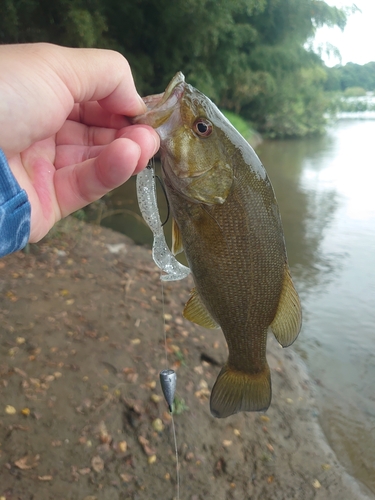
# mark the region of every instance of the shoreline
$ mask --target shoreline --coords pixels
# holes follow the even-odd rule
[[[241,413],[225,419],[214,419],[209,412],[209,395],[218,373],[227,356],[226,344],[222,332],[206,330],[182,318],[182,307],[192,285],[191,279],[164,284],[164,301],[161,297],[160,275],[152,260],[150,250],[136,246],[128,237],[102,227],[92,226],[70,218],[61,223],[47,239],[30,248],[30,254],[17,253],[0,260],[0,321],[2,332],[0,351],[0,493],[7,500],[26,499],[32,494],[38,499],[122,499],[125,490],[129,499],[172,499],[176,493],[174,448],[170,419],[159,387],[158,372],[165,367],[166,350],[169,366],[176,370],[179,413],[174,416],[179,454],[181,481],[181,497],[190,500],[213,498],[220,500],[315,499],[360,500],[368,498],[366,489],[346,473],[326,440],[318,420],[314,385],[303,362],[292,348],[282,349],[270,334],[268,344],[268,359],[272,374],[273,400],[267,413]]]

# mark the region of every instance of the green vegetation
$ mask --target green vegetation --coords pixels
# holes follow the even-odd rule
[[[124,54],[130,62],[140,93],[147,94],[162,91],[175,72],[179,70],[184,72],[188,81],[212,98],[220,107],[233,112],[252,122],[259,131],[273,137],[303,136],[323,132],[325,123],[324,114],[328,100],[323,89],[335,90],[328,87],[326,70],[320,58],[304,46],[321,25],[345,27],[346,11],[329,6],[322,0],[174,0],[59,0],[51,1],[43,0],[3,0],[0,22],[0,43],[47,41],[71,46],[112,48]]]
[[[173,414],[175,415],[179,415],[189,410],[189,407],[186,405],[185,400],[177,395],[176,395],[174,400],[172,410],[173,408]]]
[[[251,124],[245,120],[237,114],[233,112],[225,110],[221,110],[225,116],[237,130],[241,133],[244,138],[250,142],[252,141],[252,138],[255,132]]]
[[[348,63],[344,66],[334,66],[336,67],[326,69],[327,75],[327,79],[325,83],[325,90],[330,91],[344,91],[350,88],[360,87],[366,91],[375,91],[375,62],[370,62],[364,65],[360,65],[353,63]]]

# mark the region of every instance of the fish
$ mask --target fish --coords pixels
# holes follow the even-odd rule
[[[135,118],[134,122],[150,125],[160,135],[162,174],[172,216],[172,250],[174,254],[184,251],[195,285],[183,311],[184,317],[206,328],[221,328],[228,346],[228,358],[221,370],[211,391],[210,409],[213,417],[224,418],[242,411],[264,411],[270,406],[272,394],[270,369],[265,355],[269,328],[283,348],[292,345],[300,332],[302,320],[301,304],[290,273],[281,218],[274,191],[264,166],[250,145],[207,96],[186,82],[183,74],[178,71],[162,95],[146,97],[147,112]]]

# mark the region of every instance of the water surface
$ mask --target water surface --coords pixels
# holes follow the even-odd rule
[[[375,121],[362,121],[349,120],[337,122],[323,138],[298,141],[264,143],[258,151],[271,177],[279,202],[284,224],[289,257],[297,287],[301,295],[304,313],[303,329],[295,347],[305,359],[311,376],[317,381],[320,412],[320,421],[327,438],[340,460],[350,473],[363,482],[375,493],[375,229],[375,160],[373,150],[375,135]]]

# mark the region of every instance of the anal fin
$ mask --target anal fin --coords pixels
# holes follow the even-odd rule
[[[276,314],[270,326],[278,342],[284,347],[291,345],[295,340],[300,332],[302,321],[302,311],[299,297],[295,289],[288,266],[285,268],[284,281]]]
[[[183,311],[183,315],[186,319],[206,328],[211,329],[221,328],[212,317],[203,303],[196,289],[194,288],[191,293],[191,297],[186,304]]]

